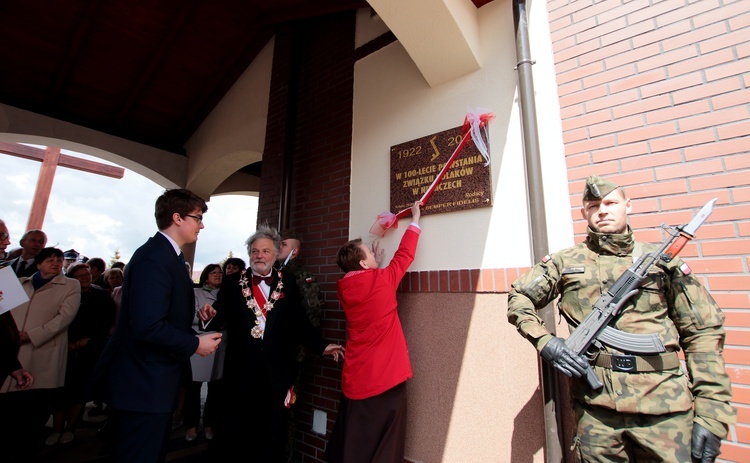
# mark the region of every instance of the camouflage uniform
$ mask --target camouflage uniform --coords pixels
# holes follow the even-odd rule
[[[314,276],[298,263],[297,259],[293,259],[283,268],[283,272],[294,274],[300,293],[300,298],[310,321],[316,327],[320,327],[320,313],[323,303],[319,298],[320,292],[319,287]]]
[[[734,418],[734,409],[728,404],[731,398],[730,381],[725,371],[722,353],[725,335],[723,327],[724,314],[683,262],[677,258],[668,263],[660,262],[652,266],[639,292],[628,301],[614,322],[614,328],[631,333],[658,333],[668,352],[651,358],[663,363],[663,368],[643,369],[635,373],[613,371],[606,361],[607,354],[622,354],[605,346],[599,359],[593,361],[594,371],[604,386],[600,391],[592,390],[583,378],[572,380],[571,389],[578,427],[576,442],[579,458],[589,461],[628,461],[628,456],[638,459],[638,450],[659,461],[689,461],[692,420],[724,439]],[[590,229],[585,242],[546,257],[514,282],[509,297],[508,320],[540,351],[552,337],[536,312],[560,296],[557,307],[572,331],[589,313],[593,304],[633,262],[633,249],[641,247],[643,253],[655,251],[659,246],[643,243],[635,244],[630,228],[623,234],[599,234]],[[681,348],[685,353],[688,378],[675,358]],[[627,449],[627,441],[634,441],[638,444]],[[619,441],[618,434],[627,437]],[[648,460],[642,455],[640,461]]]

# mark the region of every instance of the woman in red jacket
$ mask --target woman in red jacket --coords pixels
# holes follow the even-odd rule
[[[332,433],[326,453],[328,463],[346,462],[379,463],[403,462],[406,430],[406,381],[413,376],[406,342],[397,310],[396,290],[414,258],[419,236],[420,201],[416,201],[411,209],[413,219],[389,265],[382,269],[378,268],[383,254],[375,242],[371,251],[359,238],[351,241],[338,250],[337,263],[346,274],[337,284],[337,292],[347,320],[347,340],[342,379],[343,395],[336,424]]]

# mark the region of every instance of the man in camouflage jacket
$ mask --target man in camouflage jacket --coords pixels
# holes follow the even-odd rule
[[[666,348],[666,353],[638,357],[635,372],[618,371],[612,367],[612,355],[628,354],[603,345],[600,354],[590,362],[604,387],[598,391],[590,388],[582,376],[589,360],[575,353],[546,329],[536,312],[558,298],[558,308],[572,331],[590,312],[593,304],[641,254],[656,251],[659,246],[635,242],[626,220],[632,204],[621,188],[609,181],[593,176],[587,179],[581,211],[589,226],[587,239],[582,243],[546,257],[514,282],[509,297],[508,319],[536,348],[544,359],[568,376],[574,376],[571,386],[577,429],[574,446],[579,461],[603,462],[650,461],[689,462],[693,453],[696,461],[713,463],[736,415],[730,404],[731,390],[722,355],[725,333],[723,328],[724,314],[681,258],[652,266],[638,293],[627,302],[613,322],[614,328],[629,333],[658,334]],[[683,349],[687,374],[680,367],[678,352]]]
[[[323,303],[320,299],[320,290],[314,276],[301,265],[297,258],[301,249],[302,241],[301,236],[293,230],[285,229],[280,232],[281,243],[277,259],[276,268],[281,268],[283,273],[294,275],[299,290],[300,300],[307,314],[310,321],[316,328],[320,328],[320,316]],[[304,345],[298,345],[297,360],[300,366],[295,384],[295,390],[299,393],[304,361],[308,354],[307,350]],[[288,428],[287,461],[292,461],[294,443],[295,421],[290,418],[290,424]]]
[[[299,262],[297,258],[301,249],[302,241],[300,236],[294,230],[284,230],[280,231],[281,243],[279,254],[277,261],[277,267],[281,267],[285,273],[290,273],[294,275],[300,292],[300,299],[312,324],[316,327],[320,327],[320,313],[323,303],[320,299],[320,290],[313,274],[306,270]]]

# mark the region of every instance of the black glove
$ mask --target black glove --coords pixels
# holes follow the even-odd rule
[[[558,337],[554,337],[545,345],[540,354],[543,358],[564,374],[569,377],[573,376],[579,378],[584,375],[589,365],[586,359],[578,355],[566,345],[563,339]]]
[[[721,439],[705,428],[696,422],[693,426],[692,435],[692,458],[694,463],[713,463],[720,453]]]

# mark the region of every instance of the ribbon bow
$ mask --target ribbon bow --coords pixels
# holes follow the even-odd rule
[[[254,285],[258,285],[263,281],[270,287],[272,283],[273,279],[273,276],[270,276],[262,277],[258,275],[252,275],[252,280]]]

